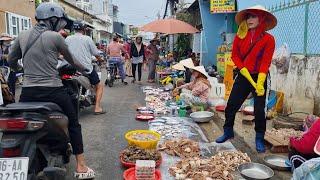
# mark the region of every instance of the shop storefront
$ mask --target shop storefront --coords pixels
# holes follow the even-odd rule
[[[199,4],[202,23],[203,29],[201,35],[201,44],[202,64],[205,66],[219,66],[220,72],[223,74],[224,71],[222,67],[224,63],[222,64],[226,56],[231,56],[227,53],[230,52],[234,35],[236,31],[236,25],[234,20],[235,14],[237,10],[237,4],[236,0],[213,0],[207,1],[203,0],[199,0]]]

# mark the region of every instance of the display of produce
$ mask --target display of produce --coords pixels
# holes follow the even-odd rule
[[[178,156],[182,158],[197,157],[201,156],[200,155],[200,150],[199,143],[189,139],[181,138],[183,139],[175,140],[168,140],[163,143],[164,144],[159,145],[158,149],[161,151],[163,151],[169,155],[176,156]]]
[[[218,179],[227,180],[232,180],[233,178],[231,173],[234,172],[239,165],[244,163],[251,162],[249,156],[245,153],[237,151],[223,151],[207,159],[203,159],[199,157],[193,157],[181,160],[177,162],[174,166],[170,167],[169,172],[175,179],[180,180],[214,180]]]

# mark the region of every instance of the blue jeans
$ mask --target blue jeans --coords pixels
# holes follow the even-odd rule
[[[111,63],[117,66],[118,69],[122,80],[124,80],[126,76],[124,69],[124,63],[121,59],[120,57],[110,57],[109,62],[110,63]]]

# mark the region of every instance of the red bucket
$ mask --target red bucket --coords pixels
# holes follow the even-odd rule
[[[133,167],[134,168],[130,168],[125,171],[124,170],[123,176],[124,180],[136,180],[135,173],[135,168]],[[156,170],[155,173],[155,180],[161,180],[161,172],[158,170]]]

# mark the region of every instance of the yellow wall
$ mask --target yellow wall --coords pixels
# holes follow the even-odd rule
[[[6,32],[5,13],[6,11],[20,15],[24,16],[29,17],[33,20],[32,21],[33,26],[36,22],[35,18],[35,4],[34,0],[32,3],[30,0],[0,0],[0,33]]]

